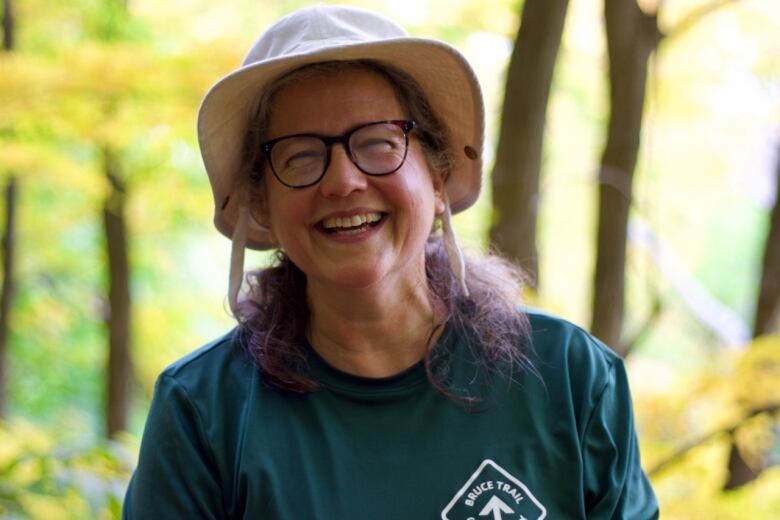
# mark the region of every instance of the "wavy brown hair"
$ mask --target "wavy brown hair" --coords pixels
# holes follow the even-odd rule
[[[478,367],[486,374],[499,374],[511,381],[514,370],[533,369],[527,355],[531,340],[527,318],[518,308],[523,277],[520,270],[498,256],[466,257],[466,283],[470,295],[465,295],[450,266],[441,236],[434,230],[426,245],[426,278],[437,316],[444,316],[438,326],[448,326],[464,338]],[[320,388],[309,372],[304,344],[310,315],[306,302],[306,275],[279,249],[271,266],[247,273],[249,290],[239,303],[236,316],[239,322],[238,338],[257,363],[269,385],[294,393],[310,393]],[[316,63],[297,69],[272,82],[261,95],[245,141],[242,181],[254,208],[262,207],[264,200],[263,175],[267,174],[265,159],[260,152],[260,145],[267,137],[265,131],[275,97],[284,87],[302,79],[353,70],[369,71],[384,77],[392,87],[407,116],[416,121],[415,138],[420,140],[431,171],[446,175],[452,163],[447,129],[433,112],[419,84],[405,72],[389,65],[370,60]],[[449,351],[430,341],[423,361],[429,381],[440,392],[457,400],[472,401],[476,398],[453,388],[449,377]]]

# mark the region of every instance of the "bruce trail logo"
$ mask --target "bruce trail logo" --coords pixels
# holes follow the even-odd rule
[[[442,520],[543,520],[546,516],[546,508],[535,498],[526,485],[490,459],[485,459],[441,513]]]

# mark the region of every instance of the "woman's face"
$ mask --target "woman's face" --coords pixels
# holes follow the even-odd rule
[[[431,173],[420,145],[411,132],[406,160],[397,172],[384,176],[367,176],[350,161],[341,143],[333,145],[330,164],[322,179],[310,187],[293,189],[281,184],[268,169],[264,174],[268,205],[267,212],[272,236],[297,266],[305,272],[310,286],[360,288],[386,282],[400,288],[405,280],[414,284],[424,283],[424,247],[432,226],[434,215],[443,211],[442,181]],[[407,118],[392,89],[382,76],[368,71],[349,70],[305,79],[285,87],[277,94],[271,111],[267,134],[269,139],[300,133],[310,133],[334,136],[366,123]]]

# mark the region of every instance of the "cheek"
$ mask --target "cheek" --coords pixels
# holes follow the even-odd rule
[[[443,201],[438,190],[437,190],[432,176],[424,160],[418,159],[412,164],[413,168],[409,175],[403,176],[403,188],[407,195],[411,200],[411,207],[420,219],[432,218],[437,214],[443,211]]]
[[[402,176],[402,181],[394,185],[392,191],[385,192],[393,199],[393,204],[405,209],[402,213],[405,217],[403,221],[408,233],[415,236],[422,235],[426,240],[432,226],[437,210],[436,198],[432,183],[427,172],[420,172],[416,175]]]
[[[285,230],[289,228],[291,223],[295,221],[296,213],[296,205],[283,197],[278,197],[272,201],[269,201],[269,220],[271,229],[276,233],[284,234]]]

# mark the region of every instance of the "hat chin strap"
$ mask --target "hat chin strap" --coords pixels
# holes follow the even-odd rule
[[[466,284],[466,272],[464,256],[456,240],[454,231],[451,221],[452,216],[449,201],[446,190],[443,190],[443,196],[445,208],[441,218],[443,229],[443,239],[451,270],[457,279],[466,298],[470,295]]]
[[[244,276],[244,266],[245,248],[247,240],[249,217],[249,212],[247,206],[239,205],[238,216],[236,226],[232,235],[232,241],[228,291],[228,301],[230,309],[234,317],[238,318],[238,297],[242,284]]]

